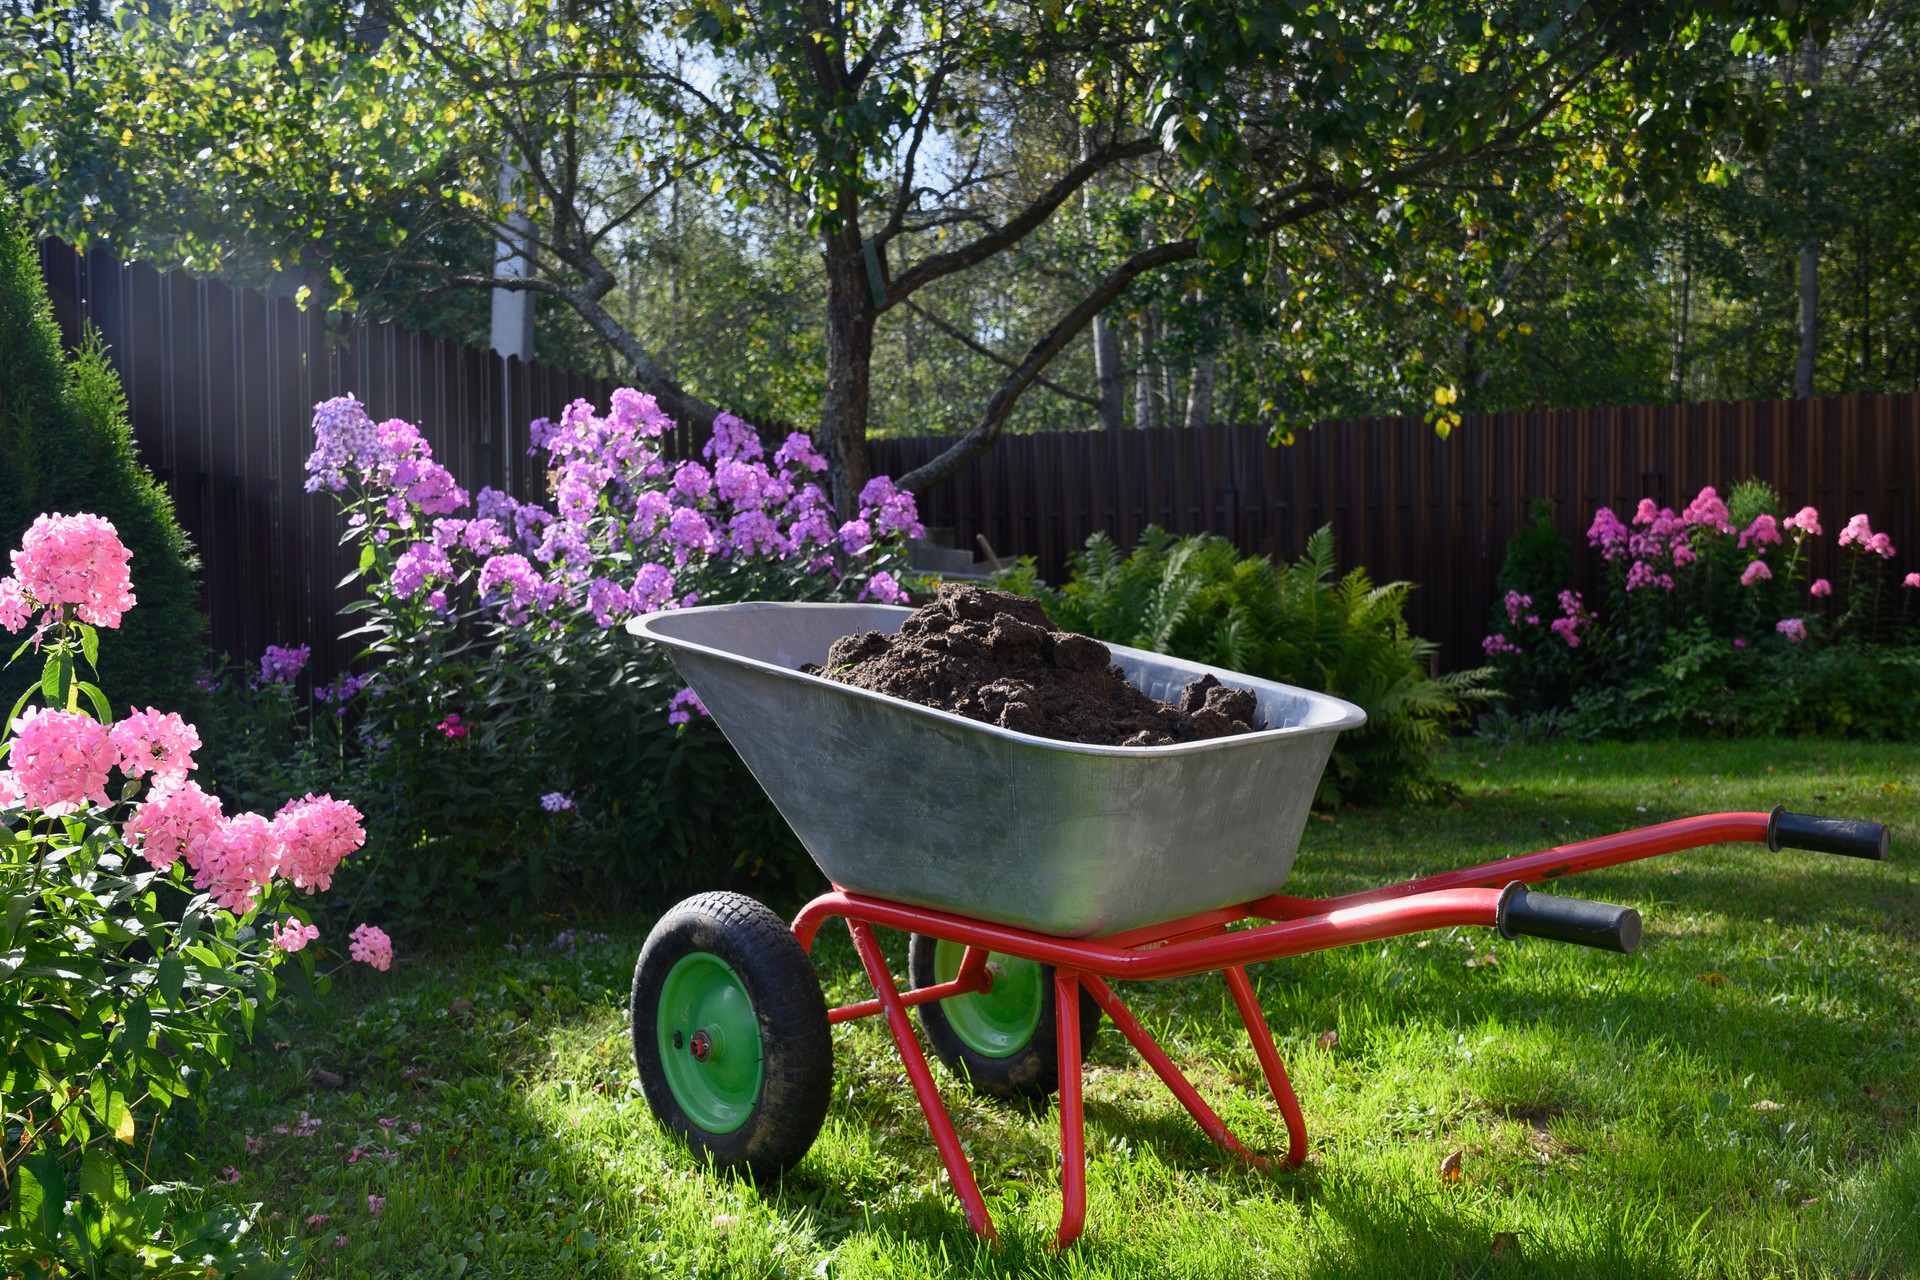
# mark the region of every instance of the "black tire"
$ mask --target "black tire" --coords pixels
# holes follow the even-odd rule
[[[631,997],[633,1047],[641,1088],[657,1120],[718,1168],[742,1172],[758,1180],[775,1179],[803,1159],[821,1129],[831,1097],[833,1065],[827,1006],[809,957],[780,917],[753,898],[730,892],[710,892],[681,901],[656,924],[638,956]],[[710,1058],[695,1051],[695,1036],[679,1027],[661,1027],[661,995],[671,973],[688,958],[696,975],[703,969],[728,980],[712,961],[721,961],[750,1002],[750,1018],[735,1010],[735,1029],[758,1037],[746,1050],[757,1050],[760,1073],[757,1093],[737,1127],[704,1123],[689,1110],[699,1111],[697,1085],[687,1106],[676,1094],[664,1057],[678,1036],[685,1051],[705,1066]],[[677,1062],[672,1069],[684,1083],[695,1068]],[[712,1061],[719,1064],[722,1051],[708,1038]],[[676,993],[686,988],[685,978],[676,979]],[[731,1066],[749,1061],[742,1053]]]
[[[956,1032],[943,1008],[947,1001],[933,1001],[917,1007],[920,1022],[936,1055],[952,1071],[982,1095],[1004,1099],[1044,1099],[1059,1089],[1056,1007],[1052,966],[1041,966],[1039,1018],[1029,1039],[1005,1056],[988,1056],[967,1045]],[[915,990],[939,982],[935,960],[937,939],[913,933],[909,942],[909,977]],[[1080,1033],[1083,1061],[1091,1050],[1101,1023],[1101,1010],[1084,987],[1079,991]]]

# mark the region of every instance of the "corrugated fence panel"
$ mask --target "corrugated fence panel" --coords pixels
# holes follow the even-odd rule
[[[1477,664],[1507,543],[1539,498],[1554,502],[1556,525],[1576,549],[1577,585],[1591,591],[1596,569],[1585,535],[1596,508],[1608,504],[1628,520],[1642,497],[1682,509],[1707,484],[1725,494],[1740,480],[1756,476],[1775,485],[1789,511],[1813,504],[1829,525],[1813,559],[1815,573],[1836,577],[1844,568],[1834,537],[1848,516],[1861,511],[1892,538],[1904,567],[1920,566],[1920,394],[1474,415],[1441,441],[1416,417],[1324,422],[1290,448],[1270,448],[1258,426],[1004,437],[982,461],[920,497],[926,523],[954,528],[958,546],[983,533],[1002,559],[1031,554],[1048,581],[1065,581],[1069,558],[1095,530],[1130,548],[1150,522],[1180,534],[1218,532],[1249,552],[1295,558],[1315,528],[1333,525],[1342,567],[1363,564],[1377,582],[1407,580],[1418,584],[1407,613],[1416,631],[1439,642],[1443,667]],[[873,443],[874,471],[899,476],[939,454],[948,440],[908,439]]]
[[[337,610],[356,595],[335,585],[353,566],[338,543],[343,526],[330,499],[304,491],[313,405],[348,392],[362,400],[376,421],[397,416],[418,424],[440,458],[472,493],[489,484],[528,498],[544,481],[525,456],[525,424],[534,417],[558,415],[577,396],[606,407],[615,384],[376,324],[331,331],[318,309],[302,312],[290,301],[119,261],[99,250],[82,255],[51,239],[40,244],[41,263],[63,338],[76,346],[88,325],[99,331],[126,390],[134,435],[142,458],[169,492],[201,562],[202,598],[214,651],[253,663],[267,644],[312,645],[315,677],[324,681],[346,667],[358,645],[337,638],[345,628]]]

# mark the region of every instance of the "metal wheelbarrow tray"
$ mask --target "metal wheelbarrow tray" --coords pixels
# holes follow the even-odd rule
[[[1208,1135],[1235,1156],[1265,1168],[1269,1161],[1243,1147],[1108,983],[1221,972],[1287,1129],[1286,1165],[1305,1160],[1306,1124],[1244,966],[1436,928],[1475,926],[1620,952],[1637,948],[1642,927],[1634,909],[1527,890],[1526,885],[1652,856],[1739,840],[1882,860],[1889,830],[1877,823],[1786,813],[1727,813],[1682,819],[1326,900],[1279,895],[1336,734],[1365,722],[1359,709],[1337,699],[1220,670],[1222,682],[1253,690],[1269,728],[1248,735],[1170,747],[1096,748],[1022,735],[799,672],[844,634],[897,628],[910,610],[883,606],[744,604],[655,613],[628,624],[636,635],[661,643],[834,886],[788,923],[743,894],[704,893],[679,904],[654,927],[635,967],[631,1030],[641,1085],[655,1116],[718,1166],[774,1178],[804,1157],[826,1116],[833,1076],[830,1024],[882,1014],[971,1228],[991,1240],[995,1228],[907,1012],[914,1007],[936,1055],[977,1090],[999,1097],[1059,1095],[1062,1158],[1059,1248],[1079,1237],[1087,1214],[1081,1070],[1084,1041],[1108,1018]],[[845,921],[876,998],[828,1010],[807,954],[820,928],[834,917]],[[1210,669],[1156,654],[1109,646],[1131,684],[1165,700]],[[908,988],[902,991],[874,934],[877,926],[910,931]]]

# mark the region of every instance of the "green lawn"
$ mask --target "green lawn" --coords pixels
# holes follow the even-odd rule
[[[226,1196],[262,1204],[263,1229],[307,1248],[314,1275],[503,1276],[1584,1276],[1920,1275],[1920,1024],[1920,755],[1905,747],[1796,742],[1462,747],[1446,760],[1464,798],[1448,808],[1354,812],[1312,823],[1289,891],[1326,895],[1694,812],[1788,806],[1892,822],[1895,860],[1887,864],[1743,847],[1682,854],[1581,877],[1569,891],[1639,907],[1647,938],[1633,958],[1456,930],[1260,966],[1253,973],[1306,1112],[1313,1154],[1303,1170],[1258,1175],[1227,1165],[1109,1026],[1091,1053],[1087,1075],[1090,1218],[1082,1243],[1060,1257],[1045,1248],[1057,1220],[1056,1116],[973,1101],[936,1067],[1005,1241],[989,1251],[970,1236],[884,1031],[872,1020],[836,1029],[836,1102],[813,1154],[777,1188],[709,1175],[656,1129],[634,1085],[625,1024],[626,985],[647,921],[590,923],[610,936],[569,949],[548,944],[571,920],[553,920],[516,954],[485,926],[461,949],[409,951],[388,975],[354,971],[312,1012],[287,1019],[219,1089],[204,1129],[171,1132],[206,1178],[234,1169]],[[1245,1140],[1271,1149],[1285,1139],[1220,981],[1205,978],[1121,990]],[[843,928],[831,925],[816,956],[832,1001],[868,995]],[[1464,1176],[1444,1182],[1438,1166],[1459,1149]]]

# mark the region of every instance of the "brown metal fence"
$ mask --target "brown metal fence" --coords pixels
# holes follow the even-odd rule
[[[1384,418],[1323,422],[1290,448],[1270,448],[1261,429],[1248,425],[1004,437],[982,461],[920,497],[925,522],[953,527],[964,546],[983,533],[1000,556],[1033,555],[1048,581],[1065,581],[1068,557],[1095,531],[1105,531],[1126,549],[1150,523],[1180,534],[1211,532],[1229,537],[1243,550],[1292,559],[1317,527],[1333,525],[1341,566],[1364,565],[1377,581],[1408,580],[1418,585],[1407,614],[1414,631],[1440,642],[1443,667],[1477,664],[1507,539],[1524,521],[1533,498],[1553,499],[1560,532],[1573,543],[1582,587],[1591,588],[1595,565],[1584,536],[1596,508],[1609,504],[1628,519],[1643,495],[1679,509],[1705,484],[1725,491],[1743,477],[1772,481],[1791,510],[1812,503],[1830,525],[1818,563],[1833,571],[1838,522],[1859,511],[1892,536],[1904,568],[1920,567],[1920,394],[1479,415],[1467,418],[1444,442],[1416,418]],[[876,441],[871,452],[876,473],[899,476],[940,451],[948,440]]]
[[[42,267],[65,340],[74,345],[88,323],[99,331],[123,380],[139,454],[168,490],[202,561],[203,598],[214,650],[250,662],[269,644],[311,644],[317,679],[342,669],[353,650],[340,642],[338,609],[353,597],[336,585],[352,566],[337,544],[342,524],[330,499],[304,492],[314,403],[350,392],[366,403],[375,421],[398,416],[419,425],[442,461],[472,493],[489,484],[525,497],[539,483],[527,453],[527,424],[583,396],[604,408],[615,383],[381,325],[328,328],[323,312],[178,273],[162,272],[49,240],[40,245]]]

